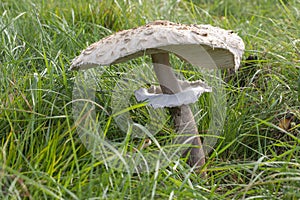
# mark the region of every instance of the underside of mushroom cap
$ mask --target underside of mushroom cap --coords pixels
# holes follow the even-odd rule
[[[91,45],[72,61],[71,70],[85,69],[98,66],[104,66],[128,61],[129,60],[147,54],[153,54],[171,52],[175,54],[180,58],[196,66],[207,68],[229,68],[234,67],[238,69],[244,49],[244,44],[241,38],[233,32],[209,25],[186,25],[165,21],[159,20],[140,27],[118,32],[99,41]]]

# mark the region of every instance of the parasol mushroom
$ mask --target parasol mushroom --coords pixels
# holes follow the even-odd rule
[[[211,88],[201,81],[191,82],[178,80],[169,62],[169,53],[173,53],[180,58],[196,66],[207,68],[233,68],[238,69],[244,49],[244,44],[241,38],[233,32],[209,25],[185,25],[162,20],[158,20],[137,28],[121,31],[107,37],[91,45],[72,61],[71,70],[80,70],[100,66],[112,65],[130,60],[146,54],[151,56],[155,73],[160,84],[160,88],[151,87],[149,90],[143,89],[135,91],[135,95],[138,101],[148,100],[150,105],[155,108],[160,107],[168,107],[173,118],[176,131],[180,136],[178,142],[183,143],[187,141],[192,147],[184,151],[183,155],[189,155],[189,165],[201,168],[205,163],[205,156],[193,114],[188,104],[195,102],[203,92],[210,92]]]

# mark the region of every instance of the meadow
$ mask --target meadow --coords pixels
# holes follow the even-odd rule
[[[221,1],[203,0],[138,0],[109,0],[105,1],[89,0],[42,1],[32,0],[1,0],[0,5],[0,153],[0,199],[300,199],[300,25],[300,0],[225,0]],[[213,150],[207,156],[205,169],[207,177],[203,178],[181,159],[166,166],[155,163],[155,170],[138,174],[125,171],[119,171],[109,167],[106,160],[97,159],[86,147],[79,138],[72,109],[74,81],[78,72],[69,71],[71,60],[89,45],[114,32],[143,25],[156,19],[161,19],[186,24],[208,24],[235,31],[245,42],[245,50],[239,71],[233,73],[227,70],[219,71],[226,98],[224,125]],[[103,75],[102,83],[104,94],[97,99],[98,103],[108,111],[108,116],[101,117],[99,121],[110,137],[117,137],[121,132],[115,121],[111,120],[111,97],[117,80],[122,76],[127,76],[132,68],[142,65],[148,58],[139,58],[127,63],[108,67]],[[211,117],[205,107],[209,98],[209,93],[196,103],[204,109],[200,118],[198,127],[204,138]],[[143,125],[150,118],[143,105],[128,109],[137,122]],[[173,130],[170,123],[163,129],[165,133],[156,135],[162,139]],[[178,59],[172,57],[171,63],[179,70],[183,63]],[[187,70],[181,70],[182,74],[187,76],[192,73]],[[201,73],[193,75],[202,77]]]

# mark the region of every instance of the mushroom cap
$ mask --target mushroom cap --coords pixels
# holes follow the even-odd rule
[[[207,68],[230,68],[234,66],[237,70],[244,50],[244,44],[241,38],[232,31],[226,30],[208,25],[187,25],[159,20],[140,27],[121,31],[107,37],[91,45],[72,61],[70,69],[74,70],[91,68],[99,65],[104,66],[124,62],[134,58],[148,54],[154,54],[162,52],[171,52],[175,54],[180,58],[196,66]]]

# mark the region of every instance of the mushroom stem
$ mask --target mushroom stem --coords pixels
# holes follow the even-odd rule
[[[184,151],[183,156],[189,155],[188,161],[189,165],[194,166],[201,168],[205,163],[205,156],[202,145],[201,140],[199,136],[197,127],[192,111],[188,105],[182,105],[182,106],[170,108],[169,110],[173,118],[175,127],[176,133],[182,135],[177,142],[182,143],[189,141],[186,143],[194,146]],[[169,53],[160,53],[158,54],[151,54],[154,70],[158,79],[161,89],[164,94],[174,94],[182,91],[179,83],[169,62]],[[189,136],[183,136],[187,134]]]
[[[158,54],[153,54],[151,55],[155,73],[157,77],[161,88],[163,93],[168,94],[173,94],[178,93],[182,91],[181,86],[180,86],[172,68],[171,67],[169,61],[169,54],[167,53],[162,53]]]

